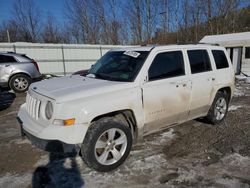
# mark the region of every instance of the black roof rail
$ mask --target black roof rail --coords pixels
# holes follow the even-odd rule
[[[190,43],[180,42],[176,44],[179,45],[197,45],[202,44],[207,45],[220,46],[219,44],[215,43],[208,43],[202,42],[194,43]]]
[[[221,46],[217,43],[210,43],[200,42],[197,44],[203,44],[215,46]]]
[[[197,43],[188,43],[182,42],[178,42],[177,45],[193,45]]]

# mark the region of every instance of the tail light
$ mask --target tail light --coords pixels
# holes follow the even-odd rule
[[[39,69],[37,62],[34,60],[32,60],[32,62],[38,71],[40,72]]]

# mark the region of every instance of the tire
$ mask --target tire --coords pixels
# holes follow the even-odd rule
[[[131,131],[128,125],[114,117],[106,117],[108,118],[103,118],[93,123],[92,124],[87,133],[81,147],[81,151],[82,157],[85,162],[89,167],[94,169],[97,171],[104,172],[111,171],[115,169],[121,165],[125,160],[129,154],[131,149],[133,140]]]
[[[31,78],[28,76],[24,74],[18,74],[11,77],[11,78],[9,82],[9,85],[12,90],[16,93],[22,93],[28,90],[29,86],[31,83]]]
[[[216,95],[208,113],[207,117],[206,118],[209,122],[215,125],[216,124],[220,124],[225,118],[227,114],[228,110],[229,103],[229,99],[228,95],[224,93],[219,91]]]

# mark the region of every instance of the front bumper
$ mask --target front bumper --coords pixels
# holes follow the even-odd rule
[[[78,153],[80,149],[79,145],[72,144],[68,144],[58,140],[47,140],[36,137],[30,134],[26,131],[23,128],[23,123],[19,117],[17,117],[20,127],[20,131],[21,135],[23,138],[25,137],[29,139],[33,145],[45,151],[51,152],[66,153]]]
[[[47,150],[48,150],[50,143],[58,143],[60,142],[62,146],[68,148],[68,146],[72,147],[73,146],[78,145],[82,143],[88,128],[89,127],[85,124],[76,124],[71,126],[67,126],[51,125],[52,124],[45,125],[38,121],[31,118],[27,112],[26,108],[26,104],[23,104],[20,108],[19,112],[18,113],[18,119],[19,123],[21,126],[21,132],[30,139],[33,144],[42,149]]]

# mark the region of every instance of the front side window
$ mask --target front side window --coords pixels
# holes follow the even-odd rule
[[[112,52],[107,52],[104,56],[93,65],[89,72],[89,75],[94,75],[95,78],[100,79],[110,80],[117,81],[133,81],[137,75],[141,68],[148,55],[149,51],[110,51]]]
[[[149,81],[174,77],[178,76],[185,75],[185,73],[183,55],[181,51],[174,51],[170,52],[166,52],[157,54],[150,67],[148,72],[149,80]]]
[[[248,59],[250,58],[250,47],[245,47],[245,58]]]
[[[194,74],[209,71],[211,70],[211,66],[208,54],[206,50],[188,50],[188,55],[191,69],[191,73]]]
[[[220,50],[212,50],[212,53],[215,61],[216,67],[217,69],[221,69],[229,67],[229,65],[225,54],[224,51]]]

